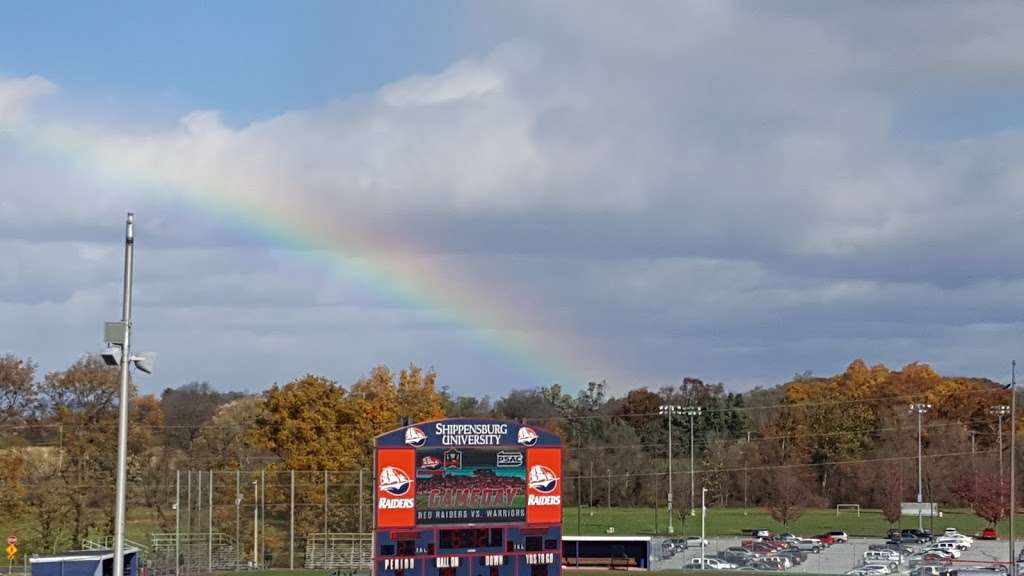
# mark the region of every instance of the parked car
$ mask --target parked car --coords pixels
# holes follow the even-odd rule
[[[797,549],[804,552],[820,553],[824,545],[818,540],[813,538],[814,542],[810,542],[811,539],[801,539],[804,540],[797,544]]]
[[[790,559],[794,565],[801,564],[807,560],[807,554],[799,549],[794,548],[790,548],[776,552],[777,555],[786,557]]]
[[[684,565],[685,568],[692,569],[707,569],[724,570],[737,568],[737,565],[714,558],[694,557]]]
[[[826,534],[830,536],[836,542],[842,542],[844,543],[849,541],[849,537],[845,531],[838,530],[840,531],[831,531]]]
[[[887,564],[868,564],[854,568],[845,574],[852,576],[886,576],[892,573],[892,569]]]
[[[823,545],[828,546],[832,545],[836,542],[832,536],[828,534],[824,534],[817,537]]]
[[[992,527],[988,527],[983,529],[981,533],[977,536],[978,539],[985,540],[995,540],[998,538],[998,534],[996,528]]]
[[[942,566],[932,565],[924,565],[918,567],[911,571],[910,576],[941,576],[946,573],[946,568]]]
[[[961,535],[957,535],[955,536],[942,536],[934,541],[938,543],[951,543],[957,546],[961,550],[967,550],[973,546],[973,538]]]
[[[900,531],[902,535],[912,535],[922,541],[921,543],[932,541],[933,537],[929,530],[904,529]]]
[[[900,562],[900,554],[891,550],[868,550],[863,554],[863,558],[866,563],[877,562]]]
[[[931,552],[946,552],[954,559],[958,559],[961,555],[961,551],[957,546],[957,545],[951,542],[934,542],[924,551]]]

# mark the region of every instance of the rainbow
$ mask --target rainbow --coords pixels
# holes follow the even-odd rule
[[[482,284],[450,263],[428,262],[425,254],[410,243],[403,243],[391,229],[382,234],[353,219],[339,222],[336,217],[305,202],[291,202],[291,194],[280,193],[295,186],[287,182],[259,183],[264,193],[252,192],[252,182],[240,182],[230,177],[192,176],[160,160],[144,138],[114,135],[94,129],[23,123],[0,135],[14,140],[28,150],[58,157],[100,184],[127,186],[187,202],[192,206],[239,227],[273,247],[300,251],[329,266],[336,275],[358,282],[390,300],[426,312],[431,319],[462,328],[474,347],[500,356],[506,364],[527,378],[521,387],[541,386],[559,382],[572,388],[593,380],[616,380],[617,374],[599,359],[608,357],[584,344],[573,335],[552,326],[541,308],[521,303],[511,306],[502,300],[500,292]],[[144,223],[146,214],[138,215]]]

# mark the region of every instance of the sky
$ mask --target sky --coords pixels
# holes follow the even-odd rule
[[[640,385],[658,389],[695,376],[737,391],[782,383],[797,373],[832,374],[858,358],[895,367],[925,361],[942,373],[1006,379],[1024,327],[1024,260],[1018,257],[1024,212],[1024,42],[1017,26],[1024,14],[1019,2],[700,2],[163,2],[29,3],[7,7],[0,30],[0,352],[32,358],[44,374],[103,349],[102,325],[120,316],[124,218],[136,214],[134,347],[159,353],[155,374],[135,379],[145,393],[204,379],[219,389],[257,391],[313,372],[349,385],[377,365],[429,367],[455,394],[500,396],[512,389],[605,380],[614,394]]]

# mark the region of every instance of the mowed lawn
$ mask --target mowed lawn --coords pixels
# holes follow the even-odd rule
[[[755,528],[781,532],[789,531],[802,536],[817,535],[832,530],[844,530],[851,536],[885,536],[890,526],[877,510],[862,510],[860,514],[844,511],[837,516],[834,509],[808,509],[787,528],[772,519],[767,510],[762,508],[708,508],[706,519],[706,534],[710,536],[736,536]],[[668,520],[664,509],[640,508],[582,508],[566,507],[564,511],[563,532],[570,535],[606,535],[608,527],[614,527],[614,535],[667,535]],[[925,528],[940,532],[947,527],[954,527],[966,534],[978,533],[988,524],[969,510],[949,510],[943,512],[943,518],[923,519]],[[699,535],[701,527],[700,510],[696,516],[687,516],[683,522],[677,515],[675,522],[675,535]],[[902,518],[899,527],[916,528],[918,523],[917,516]],[[1000,536],[1006,536],[1007,524],[1004,520],[998,527]],[[1024,527],[1024,515],[1017,514],[1017,526]]]

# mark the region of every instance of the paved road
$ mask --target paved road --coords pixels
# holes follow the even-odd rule
[[[864,552],[873,544],[882,544],[886,541],[881,538],[851,538],[849,543],[834,545],[817,554],[809,554],[805,562],[788,571],[797,573],[841,574],[861,564]],[[1009,546],[1007,540],[989,541],[976,540],[972,548],[964,552],[957,565],[968,566],[984,566],[997,561],[1005,562],[1008,558]],[[659,563],[654,566],[659,569],[667,569],[680,568],[693,557],[700,555],[700,548],[693,548]],[[723,538],[711,538],[705,552],[708,557],[713,556],[731,546],[739,546],[741,541],[749,538]],[[1017,551],[1024,543],[1018,540]],[[904,565],[904,570],[910,568]]]

